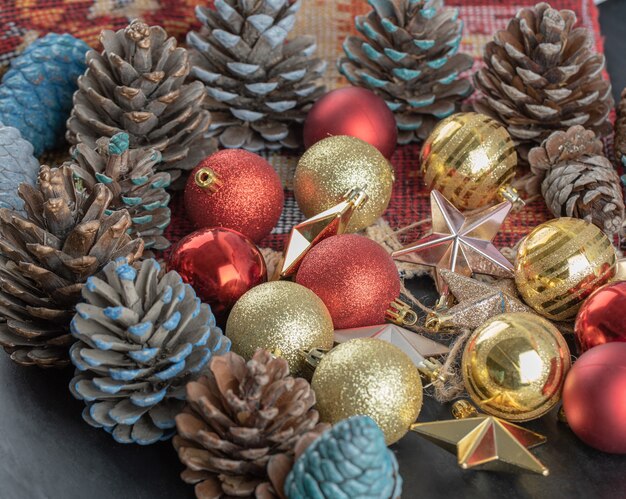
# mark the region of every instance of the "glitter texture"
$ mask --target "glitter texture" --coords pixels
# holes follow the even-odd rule
[[[319,141],[306,151],[299,161],[295,172],[294,183],[294,192],[298,205],[307,218],[311,217],[337,204],[350,189],[357,187],[363,189],[368,196],[368,201],[355,212],[347,228],[348,233],[363,229],[376,221],[385,212],[390,200],[394,179],[393,168],[384,156],[373,146],[357,138],[346,136],[334,136]]]
[[[311,385],[316,394],[317,406],[321,420],[334,424],[346,418],[356,415],[366,415],[372,418],[384,433],[387,445],[391,445],[406,434],[410,426],[417,418],[421,409],[423,392],[421,380],[417,369],[408,356],[396,347],[384,341],[373,339],[354,339],[340,345],[324,356],[315,371]]]
[[[400,296],[400,278],[396,267],[390,256],[379,244],[363,236],[350,234],[333,236],[319,243],[311,249],[302,262],[296,278],[296,282],[312,290],[326,305],[332,317],[335,328],[340,329],[379,324],[385,322],[385,313],[392,301]]]
[[[310,290],[293,282],[283,281],[275,281],[256,286],[241,297],[232,310],[226,326],[226,334],[232,342],[231,350],[249,360],[259,347],[272,351],[279,349],[280,355],[288,361],[292,375],[305,377],[307,373],[305,361],[299,354],[300,349],[310,350],[315,347],[330,349],[333,344],[333,325],[331,317],[323,302]]]

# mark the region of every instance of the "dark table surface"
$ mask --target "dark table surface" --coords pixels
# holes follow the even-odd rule
[[[72,370],[54,371],[21,368],[12,364],[4,354],[0,357],[0,499],[85,499],[181,498],[193,496],[193,488],[181,482],[178,475],[182,469],[170,442],[144,447],[117,444],[103,431],[91,428],[81,420],[82,403],[73,399],[67,388]],[[526,426],[547,436],[549,443],[533,451],[550,469],[550,476],[463,471],[456,465],[454,456],[411,433],[392,447],[398,458],[403,479],[405,498],[559,498],[567,497],[626,499],[626,456],[612,456],[597,452],[578,441],[568,428],[557,422],[553,413]],[[600,6],[600,20],[605,40],[605,49],[616,98],[626,85],[626,0],[610,0]],[[450,419],[450,409],[427,398],[419,421]],[[423,297],[434,297],[429,281],[415,283]]]

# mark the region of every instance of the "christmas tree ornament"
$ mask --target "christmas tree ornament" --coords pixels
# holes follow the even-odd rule
[[[508,132],[501,124],[485,115],[474,113],[458,113],[440,122],[428,137],[420,151],[421,170],[427,189],[438,191],[460,210],[471,210],[491,204],[497,200],[508,200],[518,206],[524,205],[519,196],[510,184],[516,174],[517,158],[514,145]]]
[[[226,148],[242,148],[252,151],[299,147],[302,137],[299,128],[312,104],[323,94],[325,89],[320,80],[326,69],[326,62],[312,56],[317,48],[314,36],[300,36],[286,40],[293,27],[301,3],[288,0],[261,0],[253,2],[245,0],[227,0],[196,7],[196,15],[202,26],[201,32],[190,31],[187,35],[187,43],[193,50],[191,75],[206,85],[206,106],[214,118],[208,134],[218,137],[220,144]]]
[[[465,276],[470,276],[473,272],[503,277],[513,277],[513,266],[491,243],[512,207],[512,203],[504,202],[492,207],[484,209],[471,215],[464,215],[438,191],[432,190],[431,197],[432,234],[393,252],[392,256],[395,260],[434,267],[437,286],[440,293],[447,294],[446,285],[440,275],[442,269],[449,270]]]
[[[215,319],[207,305],[200,303],[190,285],[184,284],[176,271],[160,276],[161,268],[155,259],[147,259],[133,267],[126,259],[120,258],[107,264],[99,277],[90,277],[82,292],[83,303],[76,305],[76,314],[71,324],[72,335],[78,340],[70,349],[70,357],[78,372],[69,385],[73,395],[87,404],[82,417],[92,426],[105,429],[119,443],[151,444],[171,436],[175,425],[175,417],[184,407],[186,383],[197,376],[213,355],[219,355],[229,350],[230,342],[215,325]]]
[[[550,411],[559,401],[564,380],[570,365],[570,353],[566,342],[556,327],[546,320],[534,314],[526,313],[507,313],[495,317],[473,332],[465,345],[461,365],[464,384],[470,396],[480,409],[486,413],[511,421],[526,421],[538,418]]]
[[[355,416],[340,422],[313,442],[297,460],[285,483],[285,493],[289,498],[298,499],[310,498],[329,499],[357,497],[364,499],[399,499],[402,491],[402,480],[395,454],[386,447],[384,435],[373,420],[366,416]]]
[[[563,391],[563,405],[569,426],[576,435],[588,445],[603,452],[626,455],[626,343],[614,342],[594,347],[580,356],[568,374]]]
[[[290,376],[287,361],[273,357],[268,351],[258,350],[248,362],[232,352],[213,358],[206,375],[188,383],[186,388],[187,408],[175,418],[178,434],[173,441],[180,459],[187,468],[181,475],[184,481],[195,485],[196,497],[284,497],[283,491],[274,491],[276,495],[264,496],[258,494],[271,481],[274,486],[273,474],[282,470],[275,468],[276,461],[292,460],[303,439],[314,438],[330,427],[318,422],[318,412],[314,410],[315,394],[306,380]]]
[[[286,244],[281,265],[277,268],[280,277],[285,278],[294,275],[297,271],[303,259],[313,247],[326,238],[344,233],[355,211],[367,202],[368,198],[364,191],[358,188],[353,188],[345,194],[342,200],[336,205],[293,226]]]
[[[170,243],[162,234],[172,218],[168,206],[170,197],[166,190],[171,181],[169,173],[155,171],[155,166],[161,161],[161,154],[157,150],[129,149],[129,135],[125,132],[120,132],[109,139],[105,137],[98,140],[94,149],[85,143],[80,143],[74,148],[71,161],[65,163],[88,191],[92,191],[96,183],[103,183],[111,190],[113,197],[107,213],[126,208],[131,217],[133,223],[129,234],[134,238],[143,238],[147,250],[163,250],[169,247]]]
[[[220,324],[224,324],[231,309],[244,293],[267,280],[267,273],[264,259],[257,247],[247,238],[241,234],[230,229],[216,227],[201,229],[186,236],[177,243],[171,251],[168,263],[168,270],[174,270],[180,274],[184,282],[190,284],[203,302],[208,303]]]
[[[8,209],[0,208],[0,320],[0,344],[17,364],[28,366],[37,365],[41,367],[64,366],[69,363],[68,348],[74,342],[68,328],[84,284],[90,276],[97,274],[108,262],[125,256],[131,262],[140,257],[143,250],[143,240],[131,238],[127,233],[133,223],[125,209],[107,216],[106,211],[112,200],[112,193],[102,184],[97,184],[90,195],[77,190],[71,169],[64,167],[56,169],[41,166],[36,187],[21,183],[19,193],[24,202],[26,218]]]
[[[472,93],[473,89],[470,80],[458,76],[472,67],[473,61],[471,55],[458,53],[462,37],[463,21],[458,18],[458,9],[444,7],[442,0],[401,1],[371,0],[372,11],[365,16],[357,16],[355,22],[359,36],[348,36],[342,45],[346,56],[339,61],[339,71],[354,85],[368,88],[383,98],[394,113],[399,131],[398,141],[403,144],[416,140],[424,140],[438,121],[459,110],[462,101]]]
[[[381,324],[377,325],[346,329],[338,329],[334,331],[334,341],[337,343],[344,343],[353,339],[362,338],[372,338],[387,342],[397,347],[407,355],[418,368],[424,366],[424,360],[430,357],[444,355],[450,352],[448,347],[416,333],[394,324]]]
[[[385,319],[390,322],[399,326],[415,326],[419,319],[417,313],[405,302],[397,298],[391,302],[385,314]]]
[[[258,285],[244,294],[234,306],[228,319],[226,333],[232,342],[232,351],[249,360],[258,348],[263,348],[276,353],[288,361],[290,370],[293,376],[306,376],[307,372],[304,359],[300,355],[301,350],[308,351],[315,347],[330,349],[333,343],[333,326],[332,319],[324,303],[313,292],[301,285],[287,281],[276,281]]]
[[[536,227],[522,242],[519,247],[516,260],[515,280],[519,292],[525,302],[541,315],[551,320],[560,321],[574,318],[583,301],[596,289],[609,281],[615,275],[617,259],[615,251],[608,237],[596,226],[583,220],[564,217],[546,222]]]
[[[263,158],[253,153],[239,149],[218,151],[201,162],[191,173],[187,181],[184,197],[187,216],[198,228],[219,226],[233,229],[258,242],[268,235],[278,222],[283,208],[284,196],[281,180],[271,165]]]
[[[67,139],[71,144],[85,143],[94,148],[99,137],[111,137],[120,132],[128,132],[131,148],[156,149],[162,153],[162,162],[156,168],[169,171],[174,182],[183,170],[190,170],[215,147],[202,137],[210,122],[210,114],[202,108],[204,89],[200,82],[185,84],[190,68],[188,51],[178,45],[161,27],[148,25],[135,19],[127,27],[116,32],[104,30],[99,38],[103,48],[102,54],[92,50],[86,56],[88,69],[78,80],[78,90],[74,96],[74,107],[67,123]]]
[[[528,158],[532,173],[526,184],[526,190],[531,194],[541,193],[554,217],[565,216],[582,219],[595,224],[607,234],[612,235],[620,230],[624,222],[624,198],[620,185],[620,179],[611,162],[604,155],[602,142],[597,139],[593,131],[585,129],[577,124],[566,131],[555,131],[538,147],[531,149]]]
[[[375,147],[355,137],[343,136],[335,136],[321,140],[308,149],[299,160],[294,177],[294,194],[299,207],[307,218],[329,209],[341,201],[346,192],[354,188],[359,188],[365,192],[368,197],[368,202],[352,216],[346,232],[354,232],[369,226],[384,213],[390,200],[394,179],[393,167]]]
[[[584,301],[577,315],[575,325],[575,332],[579,348],[583,352],[598,345],[613,342],[626,342],[626,281],[620,281],[605,285],[597,290],[588,298]]]
[[[86,69],[85,54],[90,49],[86,43],[68,34],[50,33],[32,42],[18,57],[12,60],[9,70],[4,74],[0,88],[0,124],[18,129],[24,139],[33,145],[35,156],[40,156],[44,151],[61,147],[64,142],[65,124],[72,107],[72,96],[77,87],[77,79]]]
[[[317,398],[317,407],[321,420],[335,424],[344,419],[357,415],[365,415],[373,419],[385,435],[385,441],[388,446],[394,443],[404,436],[419,414],[422,404],[422,385],[418,370],[408,356],[397,347],[387,342],[369,338],[361,338],[342,343],[323,356],[315,370],[311,384]]]
[[[331,91],[319,99],[313,106],[307,115],[304,125],[304,144],[307,149],[319,141],[330,136],[345,135],[358,138],[377,148],[386,158],[390,158],[396,148],[398,133],[394,116],[384,100],[373,92],[364,88],[354,87],[345,87]]]
[[[554,131],[580,124],[602,136],[609,134],[611,127],[608,117],[614,103],[609,81],[604,79],[603,72],[605,65],[604,55],[595,52],[594,33],[586,27],[578,27],[576,16],[572,10],[557,10],[542,2],[532,7],[522,8],[510,22],[505,30],[498,31],[491,42],[487,43],[484,50],[485,67],[479,70],[474,77],[475,86],[484,94],[475,104],[476,110],[490,116],[504,124],[518,147],[518,152],[524,160],[530,148],[541,143]]]
[[[620,101],[617,108],[617,118],[614,126],[615,132],[614,143],[616,158],[626,167],[626,88],[621,92]]]
[[[0,125],[0,207],[14,210],[21,215],[25,215],[23,209],[24,203],[18,194],[18,188],[21,183],[32,185],[36,183],[39,170],[39,161],[34,157],[32,144],[22,138],[20,132],[16,128]]]
[[[344,234],[330,237],[319,243],[309,251],[303,260],[296,276],[296,282],[308,288],[321,298],[331,315],[335,329],[342,329],[379,324],[385,321],[385,315],[390,303],[400,295],[400,277],[394,262],[384,248],[374,241],[364,236],[353,234]]]

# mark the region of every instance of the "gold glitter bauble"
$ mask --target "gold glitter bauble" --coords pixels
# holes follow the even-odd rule
[[[226,328],[226,335],[232,342],[231,350],[249,360],[259,347],[276,352],[288,361],[292,375],[306,377],[307,373],[306,363],[299,353],[301,349],[309,350],[316,347],[330,349],[333,344],[333,325],[331,317],[324,303],[310,290],[298,284],[287,281],[277,281],[261,284],[249,290],[236,303],[229,316]]]
[[[515,191],[509,185],[516,173],[517,157],[513,142],[506,128],[496,121],[483,114],[470,112],[455,114],[441,121],[433,130],[421,149],[421,170],[427,187],[438,191],[460,210],[473,209],[492,203],[497,198],[513,200],[516,196]]]
[[[567,218],[558,218],[539,225],[522,241],[517,254],[515,276],[516,285],[524,301],[543,316],[552,320],[561,321],[573,318],[577,313],[583,301],[596,289],[608,282],[614,275],[616,271],[617,256],[610,240],[598,227],[581,219]]]
[[[418,370],[408,356],[397,347],[381,340],[365,338],[350,340],[337,346],[323,357],[316,369],[311,384],[317,399],[316,407],[320,414],[320,420],[334,424],[346,418],[356,415],[366,415],[371,417],[384,433],[387,445],[394,443],[407,433],[411,424],[417,419],[422,405],[422,385]]]
[[[347,232],[353,232],[363,229],[376,221],[385,212],[390,200],[394,179],[393,168],[387,159],[372,145],[354,137],[346,136],[334,136],[319,141],[305,152],[299,161],[294,175],[294,194],[299,207],[304,214],[308,218],[332,207],[341,201],[347,192],[354,188],[361,188],[369,198],[353,215],[347,227]]]
[[[526,421],[540,417],[552,409],[559,402],[564,381],[571,364],[569,349],[563,337],[552,323],[532,313],[506,313],[491,319],[473,333],[466,344],[461,365],[465,386],[470,396],[483,412],[512,421]]]

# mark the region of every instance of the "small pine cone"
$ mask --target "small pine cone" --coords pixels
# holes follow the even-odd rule
[[[617,118],[615,124],[615,141],[614,139],[616,157],[626,168],[626,87],[621,94],[621,99],[617,109]]]
[[[174,433],[175,417],[184,407],[186,383],[196,377],[212,356],[221,354],[229,350],[230,342],[216,325],[209,306],[200,302],[189,284],[183,283],[179,273],[172,271],[160,277],[160,265],[153,259],[147,259],[133,267],[124,259],[118,259],[105,267],[99,277],[90,277],[82,293],[84,302],[76,306],[76,314],[71,325],[71,331],[78,341],[71,347],[70,356],[79,373],[70,384],[73,395],[87,404],[82,416],[91,426],[102,427],[121,443],[150,444],[169,437]]]
[[[356,16],[356,28],[365,39],[355,36],[348,36],[343,45],[347,57],[339,60],[339,71],[354,85],[365,87],[382,97],[395,115],[399,132],[398,141],[402,143],[426,139],[438,121],[460,110],[461,102],[473,92],[471,81],[458,75],[472,67],[473,60],[470,55],[458,53],[463,23],[458,18],[458,9],[443,7],[443,0],[369,0],[374,9],[366,16]]]
[[[531,150],[528,157],[533,177],[527,184],[527,190],[533,194],[539,186],[549,208],[556,217],[568,216],[583,219],[596,225],[609,235],[616,233],[621,227],[624,221],[624,201],[620,186],[620,179],[612,164],[603,154],[603,147],[601,141],[597,139],[593,131],[586,130],[581,126],[573,126],[565,132],[561,131],[554,132],[544,141],[542,145]]]
[[[248,363],[241,357],[233,353],[214,358],[210,365],[210,373],[187,385],[187,407],[176,419],[178,434],[173,440],[181,461],[188,467],[181,476],[186,483],[196,484],[195,490],[197,498],[248,497],[256,493],[258,497],[267,497],[272,488],[267,483],[271,481],[274,487],[283,482],[289,467],[283,465],[293,459],[296,443],[312,432],[319,434],[328,428],[327,424],[318,423],[319,413],[314,409],[315,395],[306,379],[290,377],[287,361],[273,357],[266,351],[259,349]],[[275,495],[282,496],[282,491],[274,490]]]
[[[0,125],[0,207],[13,209],[24,217],[23,201],[18,195],[18,188],[21,183],[32,185],[36,183],[39,170],[39,163],[33,154],[33,146],[27,141],[22,138],[20,132],[16,128]]]
[[[170,224],[171,214],[168,207],[170,196],[165,189],[169,186],[171,181],[170,174],[166,172],[155,172],[155,166],[161,161],[161,154],[158,150],[129,149],[129,135],[122,131],[111,138],[102,138],[97,141],[95,149],[84,143],[79,144],[74,148],[72,161],[66,163],[89,191],[93,189],[96,183],[102,183],[110,189],[114,197],[108,211],[126,209],[129,213],[133,223],[130,234],[134,238],[140,238],[144,240],[146,250],[164,250],[171,244],[163,235],[163,231]]]

